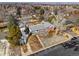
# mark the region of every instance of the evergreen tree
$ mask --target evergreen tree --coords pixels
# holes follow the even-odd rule
[[[45,11],[43,7],[39,6],[35,6],[34,8],[33,6],[33,10],[36,16],[36,20],[37,19],[40,21],[44,20],[44,15]]]
[[[43,8],[41,8],[40,11],[40,15],[44,15],[45,12]]]
[[[17,7],[17,13],[16,13],[20,18],[21,16],[21,7]]]
[[[17,46],[19,44],[19,40],[21,37],[21,32],[19,27],[17,23],[15,18],[11,15],[10,15],[8,19],[9,22],[7,27],[8,27],[9,32],[8,33],[7,39],[9,43],[13,46]]]

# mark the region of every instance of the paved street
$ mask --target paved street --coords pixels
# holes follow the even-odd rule
[[[39,53],[34,54],[32,55],[39,56],[79,56],[79,51],[74,51],[73,52],[74,48],[66,49],[60,45],[59,45],[55,47],[52,47],[44,51],[39,52]]]

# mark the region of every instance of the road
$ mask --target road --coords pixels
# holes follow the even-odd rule
[[[52,47],[46,50],[40,52],[32,55],[33,56],[79,56],[79,51],[74,51],[74,48],[66,49],[63,47],[61,46],[63,45],[57,45],[59,46]]]

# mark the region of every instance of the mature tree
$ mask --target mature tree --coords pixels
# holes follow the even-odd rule
[[[15,53],[16,47],[19,47],[20,49],[19,45],[20,47],[19,40],[21,37],[21,32],[19,27],[17,23],[15,18],[11,15],[10,15],[8,19],[9,23],[8,21],[8,26],[7,26],[9,31],[8,32],[8,36],[6,37],[9,43],[10,43],[10,47],[15,50],[14,51]],[[17,53],[18,53],[18,52],[17,51]]]
[[[44,20],[44,12],[45,12],[43,8],[41,8],[40,11],[39,15],[40,13],[39,19],[40,21]]]
[[[42,7],[40,10],[40,15],[43,15],[45,11],[44,10]]]
[[[21,16],[21,7],[17,7],[17,13],[16,13],[20,18]]]
[[[33,10],[36,16],[36,20],[37,19],[41,21],[44,20],[44,15],[45,11],[43,7],[39,6],[33,6]]]
[[[33,6],[33,9],[38,10],[42,7],[39,6]]]
[[[9,36],[8,34],[8,39],[7,39],[11,44],[15,46],[18,45],[19,41],[20,37],[21,39],[21,34],[20,29],[17,23],[15,18],[11,15],[10,14],[8,21],[9,21],[8,26],[9,34],[8,32]]]
[[[55,15],[49,15],[48,20],[48,22],[53,23],[58,20],[56,19]]]

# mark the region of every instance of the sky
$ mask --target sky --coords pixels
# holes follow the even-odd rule
[[[0,0],[0,2],[79,2],[79,0]]]

